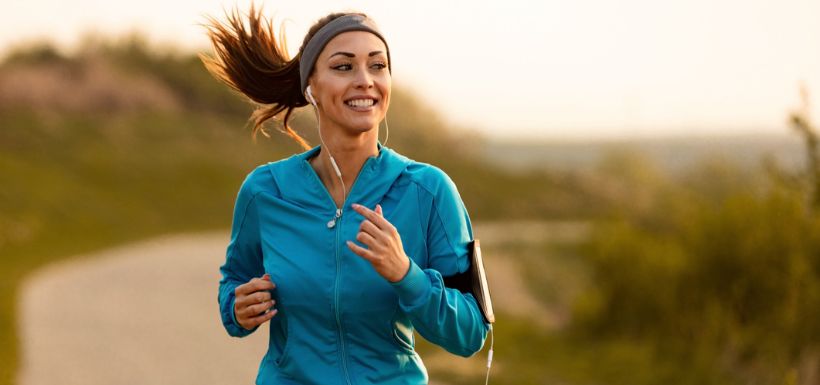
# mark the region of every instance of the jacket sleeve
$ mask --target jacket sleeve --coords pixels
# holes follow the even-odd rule
[[[392,284],[398,293],[400,307],[410,318],[414,326],[425,339],[442,347],[449,352],[466,357],[472,356],[482,348],[490,325],[485,322],[474,296],[444,286],[442,274],[447,276],[466,271],[469,266],[467,246],[472,239],[472,230],[468,214],[454,184],[442,171],[441,176],[441,182],[432,192],[432,207],[427,225],[427,240],[429,268],[423,270],[411,258],[409,270],[403,279]]]
[[[237,323],[234,313],[235,292],[236,287],[247,282],[254,277],[258,277],[264,274],[260,239],[259,224],[256,200],[257,194],[254,190],[250,174],[243,183],[237,197],[234,210],[230,242],[227,248],[225,263],[220,267],[221,279],[219,283],[218,299],[222,323],[229,335],[236,337],[245,337],[257,329],[248,330]]]

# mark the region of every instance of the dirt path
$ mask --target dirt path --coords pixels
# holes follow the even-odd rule
[[[228,337],[219,321],[216,298],[219,266],[223,263],[228,233],[217,233],[169,236],[108,250],[46,267],[28,278],[20,292],[19,325],[22,353],[18,385],[41,385],[58,383],[63,385],[128,384],[174,385],[197,384],[252,384],[267,342],[266,327],[242,340]],[[520,313],[525,309],[538,318],[549,319],[549,313],[521,286],[516,266],[509,258],[487,258],[485,262],[489,270],[497,273],[489,284],[507,299],[496,303],[497,310]],[[502,287],[492,281],[514,283]],[[476,359],[477,367],[482,367],[481,359]],[[482,244],[493,241],[485,238]]]
[[[218,315],[216,297],[220,266],[229,235],[221,233],[166,237],[104,251],[79,260],[70,260],[47,267],[28,278],[22,290],[19,331],[22,348],[22,364],[18,385],[62,384],[66,385],[123,384],[253,384],[259,359],[264,354],[267,336],[264,327],[243,341],[230,338],[222,328]]]

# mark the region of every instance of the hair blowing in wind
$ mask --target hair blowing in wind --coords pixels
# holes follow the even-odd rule
[[[253,138],[259,132],[270,138],[264,127],[265,122],[283,113],[281,131],[291,137],[305,149],[309,149],[310,145],[287,124],[295,108],[307,105],[307,101],[300,91],[299,62],[301,51],[292,59],[288,55],[285,38],[284,28],[280,27],[278,41],[270,20],[264,18],[261,11],[252,5],[247,16],[247,24],[236,8],[232,13],[226,12],[226,23],[221,22],[210,16],[206,16],[208,22],[204,25],[214,49],[214,57],[203,54],[199,55],[206,68],[214,77],[259,105],[249,118],[254,121]],[[317,29],[315,25],[308,34],[309,37]]]

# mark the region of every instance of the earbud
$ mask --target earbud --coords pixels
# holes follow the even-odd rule
[[[310,85],[309,84],[306,88],[306,95],[309,102],[315,106],[317,105],[317,104],[312,94]]]

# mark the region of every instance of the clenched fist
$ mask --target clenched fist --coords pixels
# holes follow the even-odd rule
[[[274,317],[279,310],[273,308],[275,301],[271,297],[270,290],[274,289],[275,285],[271,280],[269,274],[265,274],[260,278],[253,278],[248,282],[235,288],[235,298],[234,311],[237,322],[245,329],[251,330],[268,321]]]

